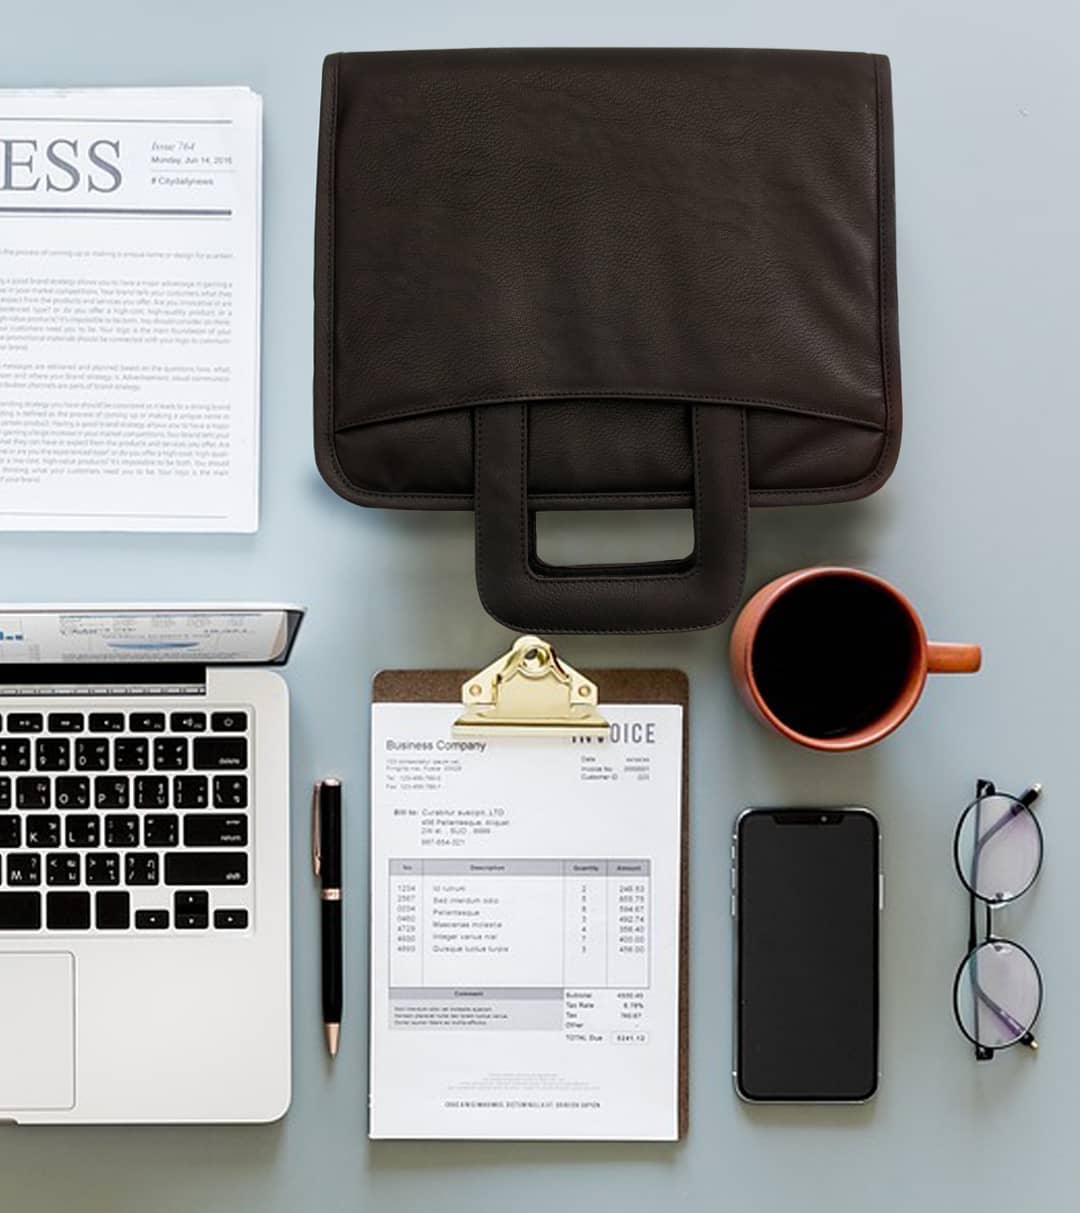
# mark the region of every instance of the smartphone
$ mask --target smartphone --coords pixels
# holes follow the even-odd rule
[[[738,1096],[753,1102],[866,1102],[878,1087],[879,917],[883,901],[879,827],[876,817],[865,808],[780,809],[750,808],[736,820],[732,853],[732,910],[735,921],[736,988],[734,1080]]]

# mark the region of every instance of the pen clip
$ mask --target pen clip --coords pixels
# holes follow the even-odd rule
[[[316,878],[321,875],[321,842],[319,813],[321,790],[321,782],[316,782],[313,787],[312,804],[312,832],[311,839],[313,872]]]

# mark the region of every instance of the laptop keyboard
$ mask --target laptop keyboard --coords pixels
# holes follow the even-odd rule
[[[244,930],[250,926],[251,832],[249,822],[252,799],[250,709],[215,707],[211,710],[184,707],[137,711],[0,711],[0,932],[183,932]]]

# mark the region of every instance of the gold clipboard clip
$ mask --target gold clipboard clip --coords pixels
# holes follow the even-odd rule
[[[466,711],[455,722],[452,732],[453,737],[544,735],[553,736],[582,735],[606,737],[610,726],[597,710],[598,687],[560,659],[549,644],[535,636],[521,636],[509,651],[462,685],[462,701]]]

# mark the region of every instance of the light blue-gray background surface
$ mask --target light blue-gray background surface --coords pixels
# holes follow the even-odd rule
[[[543,3],[337,0],[97,0],[0,4],[2,84],[23,86],[247,83],[264,95],[266,128],[262,524],[257,536],[0,535],[0,599],[287,599],[311,608],[289,674],[293,695],[295,1085],[292,1111],[281,1125],[249,1128],[11,1129],[0,1132],[0,1209],[3,1213],[340,1210],[740,1209],[782,1211],[1075,1209],[1080,1183],[1080,995],[1076,707],[1080,408],[1076,376],[1080,74],[1080,10],[1065,0],[658,0],[547,0]],[[893,61],[905,436],[897,473],[876,497],[858,504],[754,514],[749,587],[789,568],[827,560],[869,565],[908,590],[937,638],[982,641],[987,656],[981,676],[936,681],[903,731],[873,751],[849,757],[814,756],[767,734],[735,702],[725,668],[727,631],[646,639],[572,639],[563,649],[574,664],[679,665],[692,676],[692,1087],[689,1137],[678,1146],[366,1142],[366,709],[369,678],[379,666],[483,665],[510,637],[482,613],[473,585],[472,516],[361,511],[334,496],[318,478],[310,452],[312,216],[321,57],[336,50],[515,44],[785,46],[888,52]],[[730,1078],[731,984],[726,852],[732,818],[743,803],[864,802],[882,819],[889,893],[883,933],[882,1092],[866,1109],[749,1110],[734,1099]],[[1047,990],[1038,1057],[1015,1052],[978,1067],[951,1021],[950,984],[965,943],[966,905],[949,858],[953,825],[980,773],[1013,790],[1041,779],[1048,859],[1042,880],[1004,924],[1040,958]],[[307,859],[307,790],[315,774],[342,773],[349,802],[347,1015],[343,1051],[335,1068],[324,1057],[317,1010],[316,905]],[[625,521],[596,521],[603,543],[630,529]],[[641,533],[662,544],[683,533],[660,524]],[[560,522],[551,541],[585,554]]]

